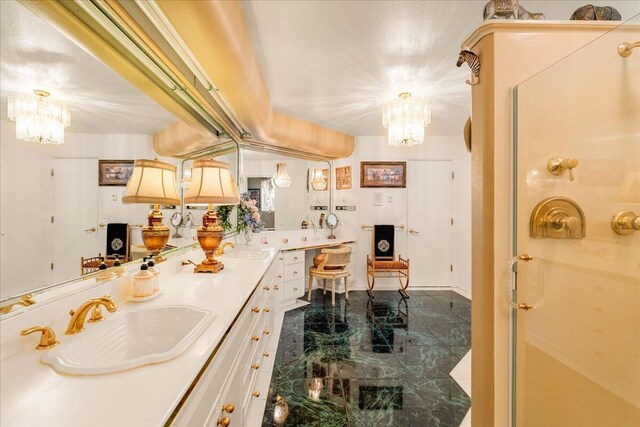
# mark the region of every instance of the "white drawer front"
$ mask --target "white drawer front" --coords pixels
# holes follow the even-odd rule
[[[295,280],[304,279],[305,275],[305,263],[297,263],[299,264],[286,265],[284,269],[284,281],[286,282]]]
[[[305,260],[305,255],[304,251],[294,251],[292,252],[288,252],[284,253],[284,262],[285,266],[287,265],[299,263],[303,263]]]
[[[301,298],[305,293],[305,282],[304,278],[293,281],[286,282],[284,285],[284,290],[283,301],[291,301],[297,298]]]

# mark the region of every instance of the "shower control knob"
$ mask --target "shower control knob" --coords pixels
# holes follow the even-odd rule
[[[631,211],[620,211],[613,216],[611,220],[611,226],[614,232],[620,235],[629,235],[636,231],[640,231],[640,216]]]

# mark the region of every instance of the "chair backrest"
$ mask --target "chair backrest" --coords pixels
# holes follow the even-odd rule
[[[343,246],[333,249],[322,249],[320,253],[326,254],[326,261],[324,264],[324,268],[331,267],[335,268],[338,267],[345,267],[350,263],[350,259],[352,251],[351,247],[347,246]]]
[[[395,259],[395,225],[374,225],[373,232],[373,251],[372,255],[375,260],[391,260]]]
[[[128,224],[124,223],[108,223],[107,227],[106,256],[118,255],[125,260],[129,260],[130,246],[130,229]]]

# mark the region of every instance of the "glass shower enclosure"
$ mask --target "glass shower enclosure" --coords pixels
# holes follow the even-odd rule
[[[637,15],[514,88],[513,203],[513,257],[505,267],[513,279],[505,293],[505,303],[512,305],[511,357],[512,367],[512,425],[536,427],[640,426],[640,47],[632,48],[640,39],[640,19]]]

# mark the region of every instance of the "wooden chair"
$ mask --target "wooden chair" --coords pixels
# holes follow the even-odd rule
[[[410,278],[410,267],[409,258],[405,259],[398,255],[397,260],[395,254],[395,246],[393,241],[393,237],[385,236],[387,240],[377,235],[383,227],[387,227],[387,234],[389,226],[374,226],[373,230],[372,249],[372,256],[367,255],[367,278],[368,288],[367,292],[370,298],[374,298],[372,291],[374,289],[376,278],[380,277],[389,278],[398,278],[399,282],[399,292],[405,298],[409,298],[407,291]]]
[[[349,246],[344,246],[334,249],[322,249],[320,254],[326,254],[317,267],[310,267],[309,274],[308,301],[310,301],[314,277],[323,279],[323,294],[326,294],[326,283],[327,279],[331,280],[332,296],[332,305],[335,305],[335,285],[336,279],[343,279],[344,283],[346,300],[348,300],[348,278],[350,274],[348,267],[352,250]]]

